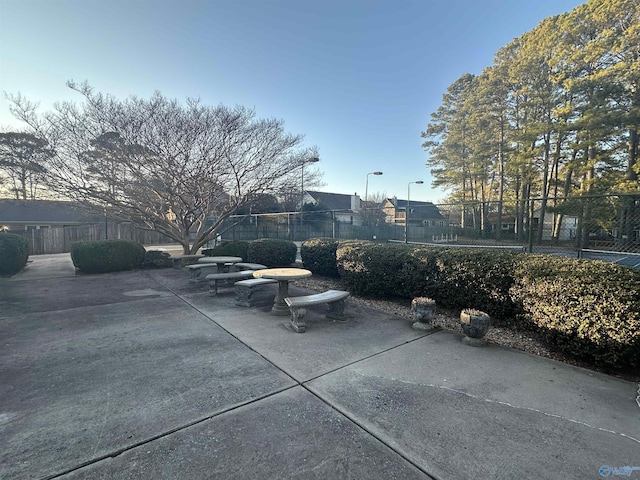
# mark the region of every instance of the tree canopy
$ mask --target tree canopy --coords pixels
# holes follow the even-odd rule
[[[637,0],[591,0],[569,12],[545,19],[536,27],[497,51],[494,63],[478,75],[465,74],[453,83],[444,95],[442,105],[435,111],[422,135],[435,185],[450,188],[451,200],[469,203],[474,211],[473,220],[481,230],[487,227],[483,205],[490,201],[500,204],[500,215],[504,199],[513,204],[520,234],[530,201],[535,198],[541,198],[539,231],[550,198],[556,208],[569,197],[608,193],[640,193],[638,178],[640,172],[638,132],[640,124],[640,4]],[[634,208],[634,201],[629,201],[628,208]]]
[[[46,175],[47,187],[62,196],[80,202],[94,210],[107,210],[110,217],[132,222],[142,228],[158,231],[182,244],[185,253],[193,253],[217,234],[225,219],[238,210],[263,201],[266,196],[275,195],[284,190],[296,190],[303,161],[318,155],[316,149],[302,146],[303,136],[286,133],[283,120],[257,118],[254,111],[242,107],[208,106],[189,98],[185,104],[167,98],[157,92],[149,99],[134,97],[123,100],[96,92],[87,84],[68,84],[84,97],[80,105],[70,102],[57,104],[54,110],[43,114],[36,113],[36,105],[19,95],[10,96],[13,114],[28,125],[34,135],[43,140],[52,153]]]

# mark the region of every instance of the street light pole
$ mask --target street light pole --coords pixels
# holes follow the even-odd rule
[[[304,195],[304,168],[305,164],[310,163],[315,163],[321,160],[317,157],[313,157],[302,161],[301,170],[301,185],[300,208],[300,235],[302,241],[303,221],[303,217]]]
[[[369,175],[377,175],[375,176],[383,175],[383,172],[379,171],[377,171],[373,172],[367,173],[366,179],[365,194],[365,202],[364,200],[365,206],[365,217],[367,221],[367,225],[368,223],[368,213],[366,209],[367,209],[368,195],[368,179]]]
[[[423,184],[424,182],[420,180],[418,181],[410,182],[408,183],[407,202],[405,212],[405,220],[404,239],[405,243],[408,243],[408,225],[409,221],[410,203],[410,185],[413,184]]]

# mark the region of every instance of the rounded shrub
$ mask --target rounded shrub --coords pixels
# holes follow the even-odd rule
[[[144,258],[139,268],[147,269],[151,269],[170,268],[173,266],[171,258],[169,253],[161,251],[155,250],[146,251]]]
[[[73,243],[71,246],[71,256],[74,266],[85,273],[102,273],[134,269],[139,268],[145,257],[145,248],[138,242],[126,240],[104,240],[100,241],[86,241]]]
[[[0,234],[0,275],[14,275],[23,269],[27,262],[28,258],[28,243],[26,239],[19,235],[2,232]]]
[[[327,238],[318,238],[306,241],[302,244],[300,249],[301,257],[304,267],[315,274],[338,278],[339,274],[337,267],[336,258],[336,252],[339,242],[338,240]]]
[[[231,256],[240,257],[246,262],[248,258],[248,250],[249,242],[245,241],[224,241],[212,248],[204,249],[201,252],[206,256]]]
[[[354,294],[373,297],[410,296],[409,290],[413,291],[415,278],[408,272],[413,270],[412,246],[400,244],[384,244],[365,241],[354,241],[352,242],[342,242],[338,245],[336,253],[337,265],[340,276],[347,288]]]
[[[549,343],[564,352],[593,362],[598,365],[613,367],[640,367],[640,272],[613,263],[538,255],[527,255],[518,260],[516,271],[516,280],[511,289],[511,296],[522,312],[520,318],[539,329]]]
[[[442,307],[459,309],[470,308],[478,308],[489,313],[492,317],[505,318],[513,316],[515,312],[515,308],[510,296],[509,291],[514,282],[515,261],[524,254],[501,250],[457,248],[442,248],[437,250],[436,259],[438,274],[437,291],[434,295]]]
[[[294,263],[296,259],[297,247],[294,242],[284,240],[266,239],[259,239],[249,243],[247,252],[248,258],[247,262],[262,264],[271,267],[287,267]]]

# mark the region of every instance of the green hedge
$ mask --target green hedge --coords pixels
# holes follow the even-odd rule
[[[134,241],[122,240],[104,240],[102,241],[92,241],[76,242],[71,245],[71,257],[75,267],[86,273],[102,273],[134,269],[139,268],[145,257],[145,248],[139,243]]]
[[[144,258],[139,268],[148,269],[152,269],[171,268],[173,265],[170,254],[166,252],[155,250],[146,251]]]
[[[28,260],[28,243],[26,239],[19,235],[12,234],[5,232],[0,232],[0,275],[14,275],[23,269]]]
[[[357,242],[345,242],[338,245],[336,253],[337,268],[344,284],[353,294],[372,297],[385,298],[396,296],[409,297],[420,289],[414,282],[418,281],[419,275],[415,274],[418,269],[414,261],[413,247],[400,244],[383,244],[364,241]]]
[[[518,254],[502,251],[418,247],[400,244],[383,244],[368,242],[339,243],[336,255],[339,273],[345,284],[354,294],[376,297],[388,297],[393,296],[410,298],[418,296],[425,296],[437,300],[440,305],[447,308],[479,308],[494,316],[502,317],[514,314],[513,306],[509,294],[509,289],[513,283],[514,262]]]
[[[230,256],[241,257],[246,262],[248,258],[248,250],[249,242],[245,241],[224,241],[212,248],[202,250],[202,254],[206,256]]]
[[[296,261],[297,245],[293,242],[284,240],[264,239],[259,239],[249,243],[247,252],[248,258],[247,262],[262,264],[268,267],[288,267]]]
[[[511,290],[511,296],[520,311],[519,317],[542,331],[549,343],[566,352],[594,362],[599,365],[640,367],[640,272],[611,263],[538,255],[527,255],[518,262],[515,282]]]
[[[436,262],[438,274],[436,291],[433,296],[441,306],[448,308],[477,308],[488,313],[493,317],[504,318],[512,317],[516,312],[509,291],[515,280],[514,275],[515,265],[518,259],[524,257],[522,253],[500,250],[457,248],[438,248],[436,254]]]
[[[318,238],[309,240],[303,243],[300,249],[301,257],[304,267],[315,274],[338,278],[339,274],[337,267],[336,258],[336,251],[339,243],[338,240]]]

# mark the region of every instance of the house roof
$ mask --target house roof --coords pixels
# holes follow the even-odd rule
[[[399,210],[405,210],[408,202],[411,209],[412,214],[424,218],[441,220],[445,219],[435,205],[431,202],[426,202],[410,200],[410,201],[393,198],[386,198],[387,205],[389,203]]]
[[[88,215],[76,205],[71,202],[40,200],[28,200],[0,199],[0,223],[21,223],[44,224],[64,224],[83,223],[89,220]]]
[[[328,210],[350,210],[352,206],[351,201],[352,196],[351,195],[311,191],[306,191],[306,193],[312,197],[321,206]]]

